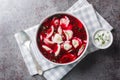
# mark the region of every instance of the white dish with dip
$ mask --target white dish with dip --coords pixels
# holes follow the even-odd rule
[[[92,40],[94,45],[98,48],[101,49],[105,49],[111,46],[111,45],[113,41],[113,36],[111,32],[105,29],[101,29],[103,28],[99,29],[96,31],[95,32],[93,35],[93,40]]]

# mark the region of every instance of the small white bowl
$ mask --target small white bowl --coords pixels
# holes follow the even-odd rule
[[[105,49],[111,46],[111,45],[113,41],[113,37],[112,33],[108,30],[101,28],[97,30],[93,33],[92,39],[94,46],[100,49]]]

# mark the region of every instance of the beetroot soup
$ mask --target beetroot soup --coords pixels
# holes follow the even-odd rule
[[[76,18],[70,15],[63,13],[65,14],[56,14],[50,17],[49,17],[42,22],[42,24],[41,24],[37,34],[37,44],[39,49],[43,56],[47,58],[49,60],[56,63],[67,63],[75,60],[76,59],[82,54],[86,47],[87,41],[87,34],[85,29],[82,23]]]

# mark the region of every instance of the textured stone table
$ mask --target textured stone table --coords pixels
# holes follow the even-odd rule
[[[30,27],[39,23],[41,19],[42,19],[47,15],[50,13],[52,13],[58,11],[63,11],[70,7],[70,6],[78,0],[0,0],[0,80],[36,80],[36,78],[39,79],[38,77],[31,77],[28,72],[24,62],[17,44],[13,35],[21,30],[26,29]],[[105,50],[100,50],[96,52],[94,52],[90,54],[81,61],[72,71],[63,78],[63,80],[120,80],[120,32],[120,0],[89,0],[89,2],[93,4],[96,10],[114,27],[113,33],[114,39],[114,41],[111,47]]]

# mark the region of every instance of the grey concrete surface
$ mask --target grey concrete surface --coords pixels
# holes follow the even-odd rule
[[[39,23],[42,18],[51,13],[58,11],[64,11],[74,4],[77,0],[0,0],[0,80],[40,80],[40,78],[38,77],[31,77],[28,72],[24,62],[17,44],[13,35],[21,30],[26,29],[30,27]],[[93,4],[96,10],[114,27],[113,33],[114,37],[114,41],[111,47],[105,50],[101,50],[94,52],[90,54],[85,58],[71,71],[61,80],[120,80],[120,32],[120,0],[88,0],[89,2]]]

